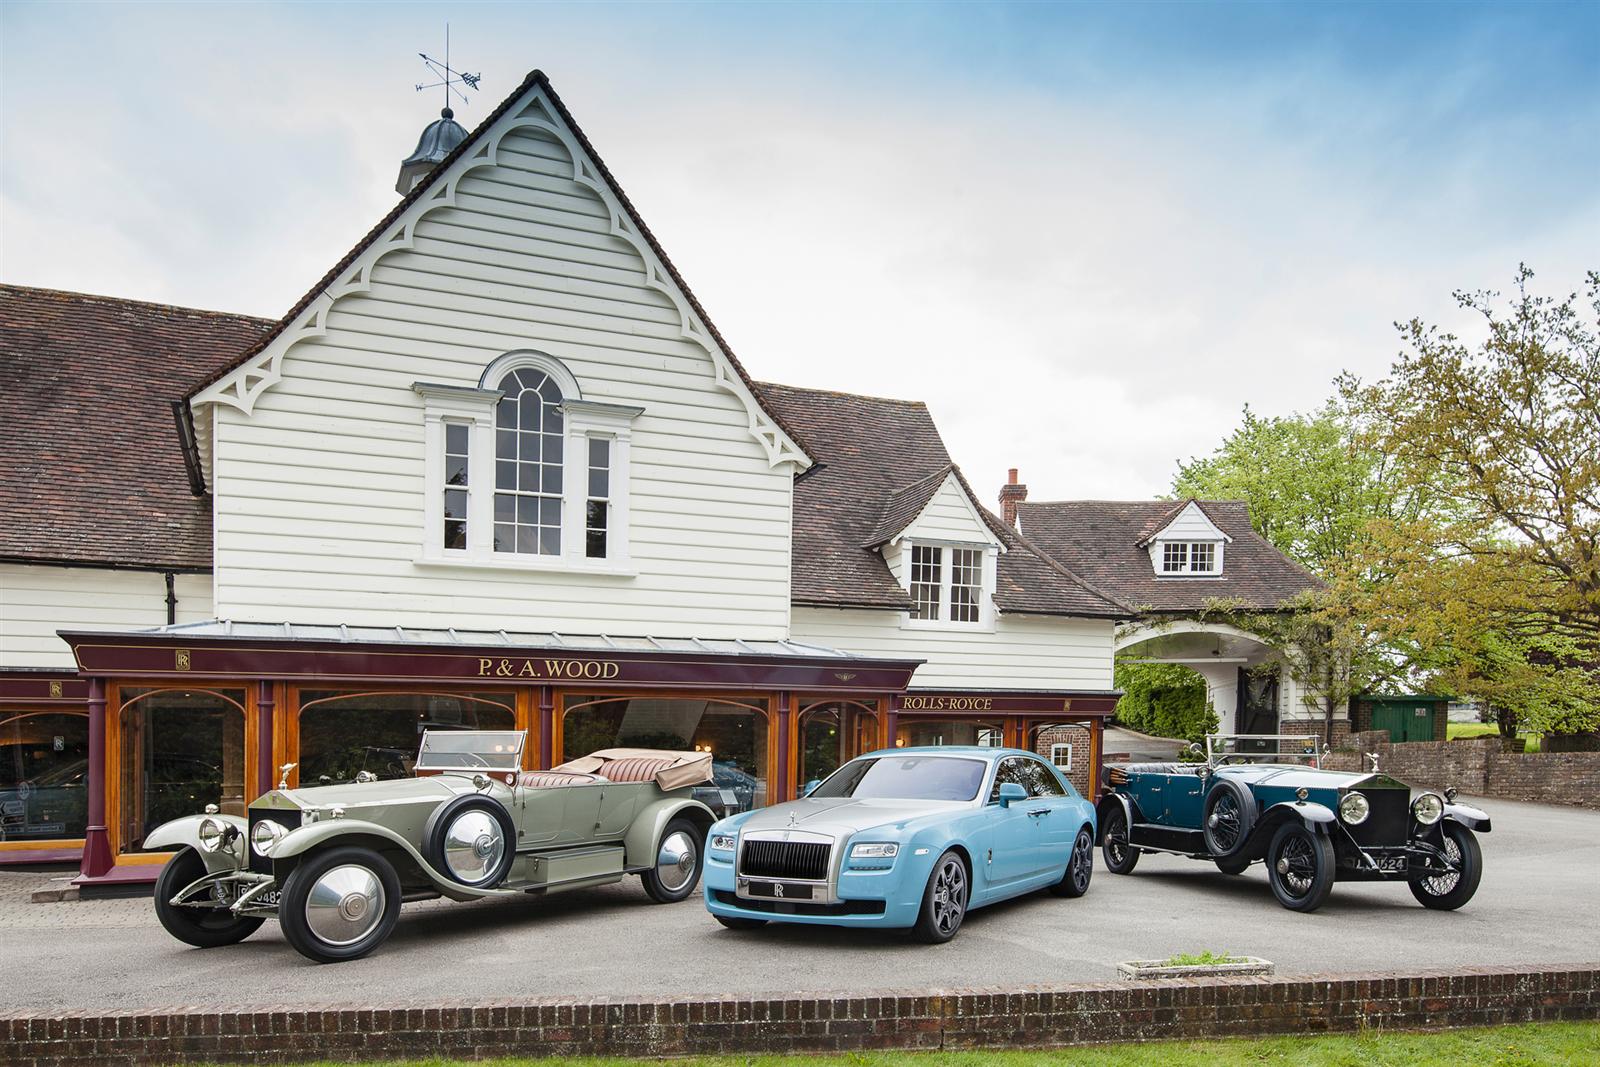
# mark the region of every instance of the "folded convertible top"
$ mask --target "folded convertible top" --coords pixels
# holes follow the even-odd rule
[[[615,748],[597,751],[553,767],[552,771],[600,775],[612,781],[644,781],[652,777],[664,792],[712,781],[712,754],[708,752],[693,752],[632,748]]]

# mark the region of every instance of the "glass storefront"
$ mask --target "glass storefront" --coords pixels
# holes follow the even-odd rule
[[[901,718],[896,733],[896,745],[902,747],[915,747],[945,745],[975,745],[987,747],[1000,747],[1004,745],[1004,729],[1001,721],[963,720],[909,720]]]
[[[178,817],[201,813],[207,803],[216,803],[224,814],[245,815],[245,750],[244,691],[240,689],[198,690],[126,690],[120,712],[119,840],[123,851],[143,851],[142,838],[153,828]]]
[[[305,786],[351,781],[359,771],[368,771],[383,779],[411,777],[424,730],[506,730],[515,728],[515,706],[512,694],[482,694],[305,690],[300,691],[298,784]]]
[[[878,747],[878,721],[874,710],[860,703],[845,701],[811,705],[803,708],[800,715],[797,783],[802,789],[807,782],[825,779],[847,761],[862,753]]]
[[[563,722],[561,753],[555,762],[565,762],[604,748],[629,747],[711,752],[713,756],[713,782],[695,788],[694,795],[720,816],[768,804],[767,709],[726,701],[678,698],[600,698],[569,704]]]
[[[88,747],[88,716],[83,712],[0,712],[0,842],[35,841],[83,838],[87,819]]]

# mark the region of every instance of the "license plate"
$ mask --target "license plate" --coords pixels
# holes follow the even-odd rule
[[[252,899],[251,906],[272,907],[277,907],[280,902],[280,892],[277,888],[264,892],[259,896]]]
[[[796,900],[812,900],[814,886],[806,884],[751,881],[746,888],[749,896],[773,899]]]
[[[1379,870],[1386,872],[1397,872],[1404,871],[1407,867],[1406,856],[1385,856],[1378,859]]]

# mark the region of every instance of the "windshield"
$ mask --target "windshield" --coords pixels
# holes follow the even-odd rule
[[[821,798],[853,797],[859,799],[904,799],[966,801],[976,799],[988,764],[984,760],[931,756],[897,755],[854,760],[832,775],[809,795]]]
[[[526,734],[520,731],[447,731],[429,730],[424,733],[416,766],[417,770],[434,771],[467,770],[516,771],[521,769],[521,754]]]

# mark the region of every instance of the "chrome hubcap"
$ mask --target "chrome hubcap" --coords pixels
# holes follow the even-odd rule
[[[664,888],[673,892],[680,890],[693,878],[696,862],[696,849],[693,839],[687,834],[677,830],[666,837],[662,842],[657,861],[657,878]]]
[[[386,896],[381,882],[375,874],[366,867],[351,864],[336,867],[324,873],[313,886],[307,898],[305,909],[308,926],[319,939],[331,945],[349,945],[361,940],[375,929],[381,919],[386,907]]]
[[[447,832],[444,847],[444,859],[452,874],[464,883],[475,884],[487,880],[498,868],[505,851],[505,839],[499,823],[486,812],[474,809],[463,814],[452,822]]]
[[[1280,850],[1278,858],[1274,866],[1284,887],[1293,897],[1304,897],[1311,891],[1316,876],[1316,865],[1312,844],[1303,837],[1295,836],[1287,839]]]
[[[959,860],[949,859],[940,867],[935,879],[932,901],[935,925],[941,933],[952,933],[959,924],[964,913],[967,892],[965,870]]]

